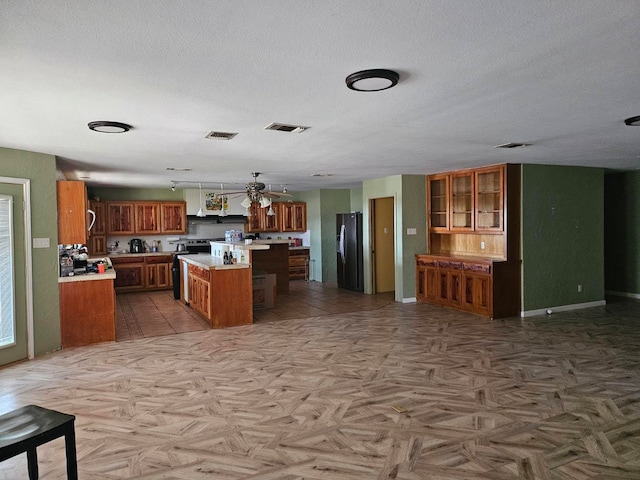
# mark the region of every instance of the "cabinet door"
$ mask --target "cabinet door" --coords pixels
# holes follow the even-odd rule
[[[449,231],[449,210],[450,206],[449,197],[449,175],[434,175],[427,178],[427,196],[428,218],[428,228],[432,231]]]
[[[277,203],[272,203],[271,208],[274,214],[275,215],[268,215],[269,208],[260,208],[261,221],[261,225],[262,231],[267,232],[276,232],[280,231],[279,206]]]
[[[105,255],[107,252],[106,235],[91,235],[89,238],[89,244],[88,246],[90,255],[94,256],[97,255]]]
[[[186,233],[187,229],[186,218],[186,202],[163,202],[160,204],[161,212],[161,232],[168,234],[181,234]]]
[[[474,310],[475,300],[475,275],[467,273],[465,273],[463,277],[462,292],[462,307],[468,310]]]
[[[91,201],[89,209],[93,210],[96,216],[93,228],[91,229],[89,233],[91,236],[96,235],[107,235],[106,222],[106,212],[105,203],[101,202]]]
[[[504,203],[504,166],[476,170],[476,220],[475,231],[494,231],[499,232],[503,230]]]
[[[129,202],[107,202],[107,235],[121,235],[134,234],[134,212],[133,203]]]
[[[438,298],[438,271],[436,267],[428,267],[425,269],[426,285],[426,300],[431,303],[437,302]]]
[[[160,234],[160,203],[134,203],[135,211],[135,234]]]
[[[281,202],[279,206],[281,214],[280,215],[280,228],[282,232],[306,231],[306,203],[302,202]]]
[[[450,212],[450,231],[469,231],[473,230],[474,222],[474,177],[473,172],[463,172],[465,173],[452,174],[450,178],[451,190],[450,195],[451,201]]]
[[[144,289],[144,264],[127,264],[115,267],[116,271],[115,287],[120,290],[140,290]]]
[[[156,264],[157,272],[157,288],[165,288],[170,287],[172,283],[170,274],[171,270],[170,264],[166,263]]]
[[[462,271],[448,271],[449,292],[449,296],[448,300],[450,305],[457,306],[462,306]]]
[[[490,275],[474,275],[474,312],[481,315],[490,316],[492,315],[492,280]]]
[[[252,233],[261,232],[262,224],[260,214],[261,207],[260,207],[259,203],[254,202],[249,208],[249,217],[247,217],[246,229],[248,233]]]
[[[87,210],[88,206],[85,182],[80,181],[57,181],[58,232],[58,244],[86,244],[88,236],[87,227]]]

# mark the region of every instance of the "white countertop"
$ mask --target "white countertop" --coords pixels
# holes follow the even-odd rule
[[[82,281],[110,280],[115,280],[116,276],[115,270],[114,270],[110,260],[108,257],[99,257],[97,258],[89,258],[87,261],[91,263],[101,260],[105,260],[109,268],[103,273],[87,273],[79,275],[75,275],[66,277],[58,277],[58,283],[68,283]]]
[[[206,253],[202,253],[200,254],[196,254],[181,256],[180,259],[188,263],[207,269],[223,270],[242,269],[251,268],[251,265],[247,263],[242,264],[240,263],[228,265],[223,263],[223,260]]]
[[[268,244],[258,244],[259,240],[253,240],[251,244],[245,244],[244,241],[240,242],[235,242],[213,241],[209,243],[214,244],[226,245],[230,247],[235,249],[252,250],[267,250],[270,248]]]

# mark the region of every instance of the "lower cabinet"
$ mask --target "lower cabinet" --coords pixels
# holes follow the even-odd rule
[[[221,328],[249,324],[253,323],[252,280],[252,268],[226,268],[206,267],[194,264],[182,257],[181,264],[188,263],[187,272],[188,298],[183,298],[184,302],[204,316],[209,322],[212,328]],[[184,272],[182,266],[180,272]]]
[[[114,256],[110,257],[116,273],[115,287],[117,292],[152,290],[166,289],[171,288],[173,283],[171,274],[172,260],[172,255],[164,255]]]
[[[430,303],[463,310],[479,315],[495,318],[500,318],[519,315],[520,305],[520,288],[519,265],[490,260],[463,260],[438,256],[416,255],[416,299],[420,302]]]
[[[307,248],[300,249],[289,249],[289,258],[288,262],[289,266],[289,280],[302,279],[308,280],[309,276],[309,266],[310,250]]]

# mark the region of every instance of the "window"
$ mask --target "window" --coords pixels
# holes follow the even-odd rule
[[[12,213],[13,203],[13,197],[5,195],[0,195],[0,348],[15,344],[15,327],[14,294],[13,243],[13,217]]]

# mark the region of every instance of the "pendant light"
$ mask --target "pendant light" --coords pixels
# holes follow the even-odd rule
[[[221,188],[221,195],[220,193],[221,199],[221,210],[219,216],[223,216],[221,217],[227,216],[227,213],[225,209],[225,204],[224,187],[223,183],[220,184]]]
[[[197,217],[206,217],[206,214],[203,209],[202,204],[202,185],[203,184],[199,183],[199,205],[200,207],[197,213],[196,214]]]

